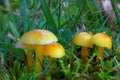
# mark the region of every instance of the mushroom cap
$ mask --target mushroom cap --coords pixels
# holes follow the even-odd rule
[[[112,40],[107,34],[103,33],[99,33],[95,34],[92,38],[92,42],[96,45],[100,47],[106,47],[110,49],[111,47],[112,49]]]
[[[93,45],[92,40],[91,42],[92,35],[89,33],[85,32],[81,32],[76,35],[75,36],[73,41],[75,45],[79,45],[85,47],[90,47],[90,49]]]
[[[33,30],[26,33],[21,37],[21,41],[26,44],[35,44],[36,46],[36,44],[40,45],[49,44],[55,42],[59,41],[58,40],[56,36],[51,32],[50,31],[37,29],[38,30]]]
[[[43,55],[45,56],[49,56],[53,58],[62,58],[65,54],[65,53],[64,49],[62,45],[58,43],[53,43],[51,44],[45,45],[43,48]]]
[[[35,45],[22,43],[22,41],[20,40],[16,43],[15,47],[18,48],[20,48],[30,50],[34,50],[35,49]]]

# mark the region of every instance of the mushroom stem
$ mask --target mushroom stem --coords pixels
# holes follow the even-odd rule
[[[96,62],[98,62],[100,57],[103,58],[104,56],[104,47],[98,47],[98,52],[96,60]]]
[[[36,72],[42,72],[43,70],[42,63],[42,59],[43,55],[42,54],[42,50],[43,46],[39,45],[40,46],[36,46]]]
[[[88,48],[86,47],[81,47],[81,58],[83,61],[83,63],[86,63],[88,58]]]
[[[31,66],[33,62],[32,59],[32,51],[31,50],[27,50],[27,55],[26,53],[27,59],[27,63],[30,67]]]

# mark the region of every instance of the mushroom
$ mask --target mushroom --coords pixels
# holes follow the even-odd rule
[[[102,59],[104,56],[104,47],[106,47],[110,49],[112,48],[112,40],[107,34],[103,33],[99,33],[95,34],[92,38],[92,42],[96,45],[98,46],[98,52],[96,60],[97,63],[99,61],[97,60],[101,57]]]
[[[65,55],[65,51],[62,45],[58,43],[53,43],[51,44],[45,45],[43,48],[43,55],[46,56],[50,56],[49,63],[53,60],[55,59],[53,58],[61,58]]]
[[[81,58],[83,61],[83,63],[86,63],[88,58],[88,50],[86,49],[91,48],[92,48],[93,45],[91,40],[92,36],[90,33],[85,32],[81,32],[76,35],[75,36],[73,41],[75,45],[77,45],[81,46]]]
[[[57,38],[52,32],[45,30],[35,29],[37,30],[32,30],[24,34],[21,38],[22,39],[20,39],[23,44],[31,46],[35,46],[34,47],[36,54],[36,59],[35,57],[36,63],[36,70],[37,72],[41,72],[43,70],[42,67],[41,62],[42,64],[42,55],[43,57],[42,52],[43,45],[45,45],[59,41],[58,40]],[[31,54],[28,54],[29,57],[31,57]],[[28,48],[27,49],[28,51]]]

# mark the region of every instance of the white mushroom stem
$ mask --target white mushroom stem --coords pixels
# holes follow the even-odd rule
[[[99,60],[99,58],[103,58],[104,56],[104,47],[98,47],[98,51],[96,61],[97,63]]]
[[[83,63],[86,63],[88,59],[88,48],[86,47],[81,47],[81,58],[83,61]]]

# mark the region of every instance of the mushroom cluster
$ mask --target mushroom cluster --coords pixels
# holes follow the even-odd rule
[[[90,35],[92,34],[85,32],[81,32],[77,34],[76,34],[73,40],[74,44],[77,45],[81,46],[81,58],[84,64],[85,62],[86,64],[88,57],[88,52],[87,48],[92,48],[92,47],[94,43],[97,47],[98,45],[98,51],[97,55],[96,62],[98,62],[99,58],[103,58],[104,56],[104,47],[106,47],[110,49],[112,48],[112,40],[107,34],[103,33],[98,33],[94,35]]]
[[[34,49],[36,54],[35,56],[36,72],[41,72],[43,69],[41,64],[42,62],[42,57],[45,56],[49,56],[53,58],[60,58],[64,56],[65,54],[64,48],[63,48],[61,44],[57,43],[58,40],[56,36],[51,32],[47,30],[43,30],[37,29],[36,30],[32,30],[24,34],[17,43],[16,46],[16,47],[25,49],[27,50],[27,54],[25,55],[27,55],[27,59],[28,65],[32,65],[33,63],[32,52]]]

